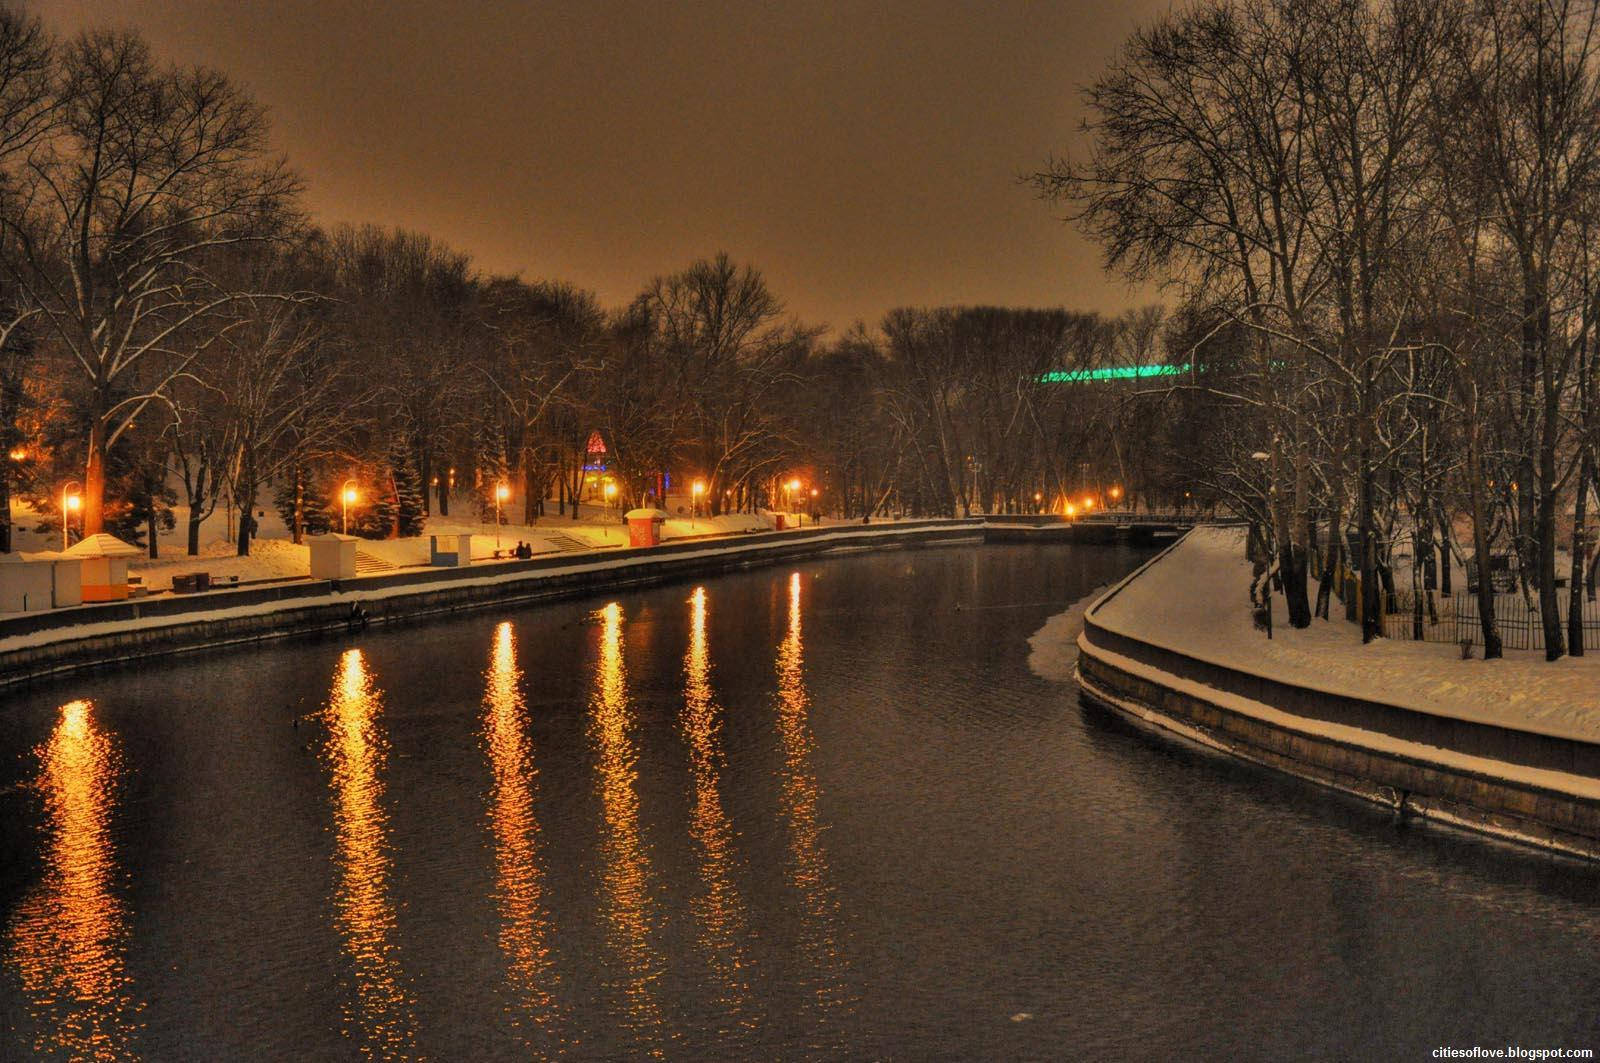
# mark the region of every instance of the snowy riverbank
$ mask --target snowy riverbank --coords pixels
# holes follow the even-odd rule
[[[1076,677],[1083,696],[1146,727],[1191,744],[1341,790],[1408,816],[1414,815],[1539,847],[1600,860],[1600,659],[1545,661],[1539,653],[1510,653],[1499,661],[1461,660],[1455,646],[1378,640],[1363,646],[1356,626],[1336,618],[1300,631],[1279,627],[1271,640],[1252,623],[1242,537],[1237,529],[1200,528],[1087,607],[1078,637]],[[1049,622],[1034,640],[1034,659],[1045,666],[1060,665],[1081,602]]]
[[[1247,594],[1250,576],[1240,528],[1199,528],[1095,610],[1095,622],[1107,630],[1212,663],[1317,691],[1380,702],[1420,712],[1590,742],[1600,742],[1600,655],[1546,662],[1539,651],[1508,651],[1501,661],[1461,660],[1458,648],[1447,644],[1379,640],[1363,646],[1358,627],[1340,618],[1314,621],[1310,628],[1297,631],[1280,622],[1271,640],[1253,626]]]

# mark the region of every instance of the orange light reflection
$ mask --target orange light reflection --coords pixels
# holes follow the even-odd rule
[[[664,1055],[662,1018],[655,987],[663,971],[663,962],[652,942],[652,901],[649,893],[650,865],[639,827],[639,800],[635,789],[637,756],[632,738],[633,720],[627,697],[622,640],[622,608],[614,601],[597,612],[602,624],[596,685],[591,701],[590,735],[597,752],[598,779],[605,830],[601,846],[605,866],[602,872],[603,914],[608,924],[608,945],[626,973],[623,985],[610,987],[621,992],[621,1024],[632,1032],[641,1048],[655,1058]]]
[[[391,870],[387,816],[382,806],[387,745],[378,721],[382,707],[381,692],[373,683],[360,649],[351,649],[342,654],[324,717],[329,732],[324,753],[331,767],[338,880],[335,898],[336,922],[354,969],[356,1000],[346,1003],[347,1036],[360,1031],[363,1055],[387,1058],[415,1055],[414,1001],[402,972],[395,938],[397,918],[388,890]]]
[[[832,886],[818,819],[819,788],[810,764],[813,742],[808,721],[810,702],[803,675],[801,576],[797,571],[790,576],[787,632],[777,651],[778,725],[784,757],[781,784],[781,805],[790,830],[789,882],[801,898],[803,921],[803,953],[811,967],[816,1003],[825,1021],[833,1011],[849,1007],[837,942],[838,902]]]
[[[509,982],[537,1027],[554,1037],[559,1013],[552,991],[559,982],[552,961],[550,918],[544,904],[544,869],[540,829],[536,814],[537,774],[526,732],[526,707],[521,691],[522,674],[517,663],[516,638],[510,621],[496,627],[485,696],[485,733],[494,779],[489,811],[490,826],[495,842],[496,894],[501,920],[499,944],[507,959]]]
[[[717,980],[718,1003],[725,1009],[731,1024],[749,1029],[759,1025],[759,1017],[752,1013],[746,960],[742,944],[748,934],[748,915],[732,875],[738,861],[733,832],[719,797],[719,778],[725,762],[721,744],[721,710],[713,697],[707,630],[707,592],[700,586],[692,594],[690,639],[685,660],[685,700],[682,722],[689,749],[694,791],[689,831],[699,854],[701,886],[691,903],[699,931],[699,945]]]
[[[50,826],[42,879],[19,907],[8,936],[8,963],[19,972],[36,1021],[33,1054],[95,1060],[130,1059],[133,1041],[142,1024],[126,965],[129,930],[127,912],[115,893],[119,873],[109,827],[122,762],[111,737],[96,725],[89,701],[74,701],[62,706],[54,733],[36,751],[41,769],[35,784],[43,799]]]

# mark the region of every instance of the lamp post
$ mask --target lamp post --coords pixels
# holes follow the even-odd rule
[[[508,486],[503,483],[497,485],[495,489],[496,514],[496,552],[499,552],[501,545],[500,531],[501,517],[501,505],[509,496],[510,492]]]
[[[694,529],[694,521],[697,515],[701,497],[705,490],[705,484],[702,480],[696,479],[692,485],[691,520],[691,529]]]
[[[80,508],[81,504],[81,496],[75,493],[69,493],[74,486],[81,488],[81,484],[76,480],[71,480],[62,488],[62,523],[63,553],[69,548],[69,513]]]
[[[796,496],[801,487],[801,480],[797,477],[791,479],[786,485],[788,493],[788,508],[792,515],[795,511],[795,504]]]
[[[341,488],[342,518],[342,534],[348,535],[348,507],[358,499],[355,480],[351,478],[345,481]]]

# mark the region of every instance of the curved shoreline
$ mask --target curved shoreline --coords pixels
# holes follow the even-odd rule
[[[1175,647],[1113,631],[1096,621],[1095,612],[1164,557],[1168,550],[1137,570],[1089,607],[1078,643],[1077,676],[1082,697],[1163,735],[1338,790],[1395,810],[1495,837],[1587,859],[1600,860],[1600,745],[1511,727],[1445,717],[1364,698],[1331,694],[1192,657]]]

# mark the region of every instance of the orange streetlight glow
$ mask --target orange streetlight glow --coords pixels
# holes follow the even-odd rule
[[[75,479],[63,487],[61,508],[62,512],[62,532],[63,552],[67,550],[69,545],[69,529],[70,521],[69,514],[79,509],[82,503],[81,495],[72,492],[72,488],[81,486]]]
[[[341,488],[342,514],[342,534],[348,535],[348,508],[357,501],[358,497],[354,479],[347,479]]]
[[[1091,497],[1086,497],[1083,502],[1083,509],[1088,510],[1093,508],[1094,502]]]
[[[501,512],[501,505],[510,495],[510,490],[506,484],[502,483],[496,486],[495,491],[496,513],[496,557],[498,557],[501,545],[500,536]]]
[[[1121,490],[1120,486],[1113,486],[1110,491],[1110,494],[1113,500],[1119,499],[1121,496]]]
[[[26,459],[28,455],[27,450],[22,447],[16,447],[9,451],[9,456],[12,461],[22,461]]]

